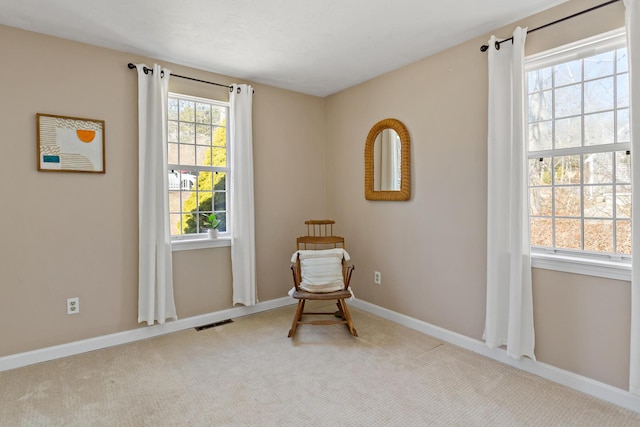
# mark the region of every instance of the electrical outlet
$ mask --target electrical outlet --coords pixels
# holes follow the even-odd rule
[[[374,283],[378,285],[381,285],[381,273],[377,271],[375,271],[374,274]]]
[[[67,314],[75,314],[79,313],[79,299],[80,298],[77,297],[73,298],[68,298],[67,301]]]

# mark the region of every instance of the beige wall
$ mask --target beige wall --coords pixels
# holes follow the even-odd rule
[[[137,74],[127,68],[128,61],[153,64],[154,60],[24,31],[0,26],[0,122],[1,136],[0,198],[3,204],[0,215],[0,356],[11,354],[137,328]],[[287,260],[294,248],[294,237],[304,231],[303,220],[325,215],[323,155],[324,131],[323,99],[256,84],[254,100],[254,146],[258,296],[262,301],[285,296],[291,284]],[[36,112],[106,120],[106,174],[45,173],[36,171]],[[174,283],[178,317],[183,318],[231,307],[231,281],[229,248],[174,252]],[[175,78],[169,84],[172,91],[228,101],[228,90]],[[175,73],[223,83],[232,83],[235,79],[165,63]],[[66,298],[80,296],[80,314],[66,316]]]
[[[478,49],[488,39],[486,35],[326,98],[327,170],[327,195],[329,214],[344,227],[349,249],[357,266],[352,283],[359,298],[477,339],[482,337],[485,311],[486,271],[487,56]],[[629,283],[535,269],[533,276],[537,354],[538,360],[626,389],[628,385],[630,294]],[[389,117],[398,118],[407,126],[412,140],[412,196],[409,202],[378,202],[364,200],[364,142],[370,127],[377,121]],[[533,53],[623,26],[624,7],[620,3],[529,35],[527,39],[527,54]],[[521,25],[534,28],[600,3],[600,1],[573,1],[522,21]],[[512,25],[495,31],[498,37],[509,37],[516,26]],[[382,285],[373,285],[373,274],[376,270],[382,272]]]
[[[258,84],[254,100],[254,142],[258,295],[262,301],[284,296],[290,284],[287,260],[292,248],[293,237],[304,232],[303,219],[326,216],[337,219],[337,232],[344,235],[357,267],[352,283],[359,298],[477,339],[482,336],[485,308],[487,62],[478,47],[488,39],[488,34],[322,100]],[[135,56],[0,26],[0,91],[3,100],[0,111],[2,157],[0,199],[5,203],[0,215],[0,356],[131,329],[137,327],[137,161],[136,76],[125,64],[144,60]],[[630,298],[629,283],[541,270],[533,270],[537,357],[540,361],[625,389],[628,384]],[[106,175],[36,173],[35,114],[39,112],[106,120]],[[409,202],[374,202],[363,199],[363,144],[370,127],[380,119],[395,116],[407,125],[412,139],[412,196]],[[232,304],[229,248],[174,252],[175,295],[179,317],[183,318],[227,308]],[[623,7],[619,3],[528,36],[528,54],[623,26]],[[572,1],[521,22],[532,28],[597,4],[598,0]],[[173,78],[171,91],[226,100],[226,90]],[[176,73],[228,84],[235,79],[163,62]],[[81,314],[66,316],[65,299],[73,295],[81,298]],[[382,286],[373,285],[373,270],[382,272]],[[513,25],[495,31],[498,36],[509,37]]]

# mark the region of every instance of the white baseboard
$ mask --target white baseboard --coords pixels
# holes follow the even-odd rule
[[[405,326],[446,342],[471,351],[560,384],[633,411],[640,413],[640,397],[618,388],[550,365],[525,358],[518,360],[508,357],[506,352],[503,348],[491,349],[482,341],[465,336],[408,316],[378,306],[359,299],[355,299],[349,303],[354,307]]]
[[[446,342],[471,351],[598,398],[636,412],[640,412],[640,397],[623,390],[547,364],[527,359],[516,360],[508,357],[504,348],[491,349],[483,342],[381,307],[355,298],[349,305],[400,324]],[[285,297],[258,303],[249,307],[237,307],[152,326],[141,327],[136,329],[7,356],[0,357],[0,372],[42,362],[136,341],[213,323],[232,318],[240,317],[293,304],[296,301],[289,297]]]
[[[127,343],[136,341],[213,323],[286,306],[296,302],[290,296],[258,303],[253,306],[243,307],[236,307],[220,311],[169,322],[160,325],[146,326],[135,329],[73,342],[31,351],[0,357],[0,372],[42,362]]]

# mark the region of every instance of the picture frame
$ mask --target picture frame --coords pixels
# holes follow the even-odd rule
[[[38,158],[37,169],[43,172],[57,172],[106,173],[105,162],[105,121],[101,120],[37,113],[36,117],[37,133],[37,154]]]

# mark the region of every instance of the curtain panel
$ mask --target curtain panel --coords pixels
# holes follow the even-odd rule
[[[534,344],[533,311],[529,236],[527,174],[527,158],[524,125],[525,80],[524,71],[524,49],[526,30],[518,27],[513,34],[513,43],[505,42],[498,51],[495,47],[496,37],[492,36],[489,42],[489,56],[488,182],[487,265],[487,296],[484,340],[490,348],[506,346],[508,356],[517,359],[526,356],[534,360]]]
[[[257,302],[255,252],[254,188],[253,163],[252,112],[252,104],[253,88],[245,84],[232,84],[230,95],[230,117],[231,163],[232,182],[231,203],[232,230],[231,241],[232,274],[233,282],[233,305],[240,304],[247,306],[253,305]]]
[[[139,163],[139,287],[138,322],[146,322],[149,326],[157,322],[161,325],[167,319],[177,319],[173,293],[171,240],[169,218],[167,148],[167,126],[168,84],[171,71],[154,64],[152,72],[145,73],[145,64],[137,64],[138,78]]]

